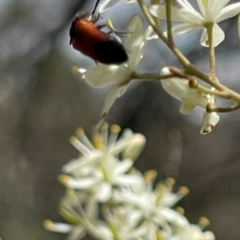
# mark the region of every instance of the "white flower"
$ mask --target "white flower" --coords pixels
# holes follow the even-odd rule
[[[206,27],[208,23],[214,23],[213,30],[213,44],[215,47],[221,43],[225,37],[223,30],[216,24],[227,19],[231,18],[240,13],[240,3],[235,3],[224,7],[230,0],[197,0],[198,5],[200,12],[196,11],[190,4],[187,0],[176,0],[182,8],[172,6],[172,21],[182,23],[172,28],[174,34],[180,33],[184,33],[192,31],[198,28],[203,28],[200,42],[204,46],[208,46],[208,39]],[[154,5],[150,7],[150,11],[153,15],[162,19],[166,19],[166,10],[165,6]]]
[[[102,130],[101,135],[97,134],[94,139],[96,148],[89,141],[81,129],[78,131],[79,139],[75,138],[72,138],[72,142],[77,149],[84,155],[79,158],[71,161],[63,167],[63,172],[69,175],[61,175],[59,180],[68,188],[85,190],[91,192],[93,196],[97,201],[104,202],[108,201],[111,196],[112,192],[114,186],[132,186],[130,185],[138,186],[143,181],[141,175],[136,172],[134,173],[128,173],[134,162],[134,161],[128,157],[135,157],[139,155],[145,143],[144,137],[140,134],[133,134],[130,130],[125,131],[120,139],[117,141],[118,134],[121,129],[117,126],[113,126],[111,134],[108,137],[108,129],[105,124]],[[119,154],[122,154],[123,160],[117,158]],[[138,138],[141,140],[139,144]]]
[[[115,206],[115,207],[111,209],[106,207],[103,211],[104,218],[105,218],[108,224],[108,226],[110,226],[108,230],[109,234],[108,233],[109,238],[105,237],[107,236],[103,236],[103,240],[112,240],[116,239],[123,240],[132,240],[134,239],[139,240],[143,240],[143,236],[148,233],[148,229],[146,225],[141,223],[141,219],[138,214],[134,214],[136,213],[132,209],[127,206]]]
[[[159,183],[155,189],[153,189],[153,181],[155,176],[156,176],[154,171],[149,171],[145,176],[146,181],[140,190],[125,188],[115,192],[113,200],[120,203],[120,207],[124,205],[125,209],[121,209],[123,215],[128,213],[136,221],[132,221],[135,225],[129,223],[130,226],[141,234],[139,239],[150,240],[164,239],[169,240],[215,240],[213,233],[209,232],[202,232],[203,228],[207,226],[209,221],[204,217],[199,225],[190,224],[185,216],[181,212],[184,210],[177,211],[171,208],[173,206],[184,196],[188,193],[188,189],[185,187],[180,188],[179,192],[173,194],[172,188],[175,181],[171,178],[164,183]],[[144,226],[147,230],[145,232]],[[137,226],[141,228],[136,228]]]
[[[103,156],[102,158],[98,158],[95,164],[91,163],[87,167],[91,169],[90,174],[88,175],[73,177],[62,175],[60,176],[60,180],[66,187],[76,189],[80,189],[85,190],[91,192],[93,198],[100,202],[107,202],[110,198],[112,194],[113,188],[116,186],[138,186],[142,181],[141,174],[133,174],[127,173],[130,169],[132,167],[133,161],[128,159],[121,161],[113,157],[109,156]],[[79,161],[79,168],[84,168],[83,164],[88,164],[84,162],[82,165]]]
[[[188,114],[197,106],[199,106],[206,109],[207,105],[209,104],[213,104],[214,102],[214,97],[211,95],[202,93],[197,89],[189,87],[189,80],[176,77],[174,77],[169,79],[163,80],[161,80],[161,83],[166,92],[167,92],[172,96],[181,102],[180,112],[183,114]],[[202,127],[200,131],[201,134],[205,134],[210,133],[218,122],[219,120],[219,116],[217,113],[213,112],[211,113],[205,112],[203,116],[202,125]],[[168,75],[171,73],[170,72],[169,68],[165,67],[161,70],[160,74],[163,75]]]
[[[181,214],[170,208],[177,202],[185,195],[189,192],[186,187],[182,187],[178,193],[172,193],[172,187],[174,183],[173,179],[168,179],[165,184],[158,184],[155,190],[153,189],[154,171],[148,171],[145,185],[143,184],[141,189],[129,188],[124,188],[114,193],[114,198],[116,202],[123,203],[131,208],[135,215],[138,215],[142,222],[148,223],[150,229],[151,224],[154,229],[157,228],[161,229],[163,235],[166,234],[170,234],[172,228],[168,225],[176,225],[182,227],[189,224],[188,223],[187,219]]]
[[[123,95],[127,89],[128,85],[132,78],[132,74],[137,66],[143,55],[145,48],[146,39],[148,35],[152,31],[149,27],[145,35],[143,25],[139,16],[135,16],[130,23],[127,31],[128,33],[125,47],[127,52],[129,53],[129,59],[126,63],[119,65],[106,65],[100,64],[96,66],[89,67],[84,74],[84,77],[89,84],[93,87],[104,87],[109,85],[113,85],[105,100],[105,103],[102,112],[102,121],[98,124],[98,128],[101,125],[106,115],[117,98]],[[81,67],[78,71],[82,71]]]
[[[161,83],[165,91],[178,100],[181,101],[181,105],[180,112],[183,114],[188,114],[197,106],[204,107],[205,109],[209,102],[209,96],[200,92],[199,90],[192,88],[189,87],[189,80],[176,77],[174,77],[169,79],[163,80],[161,80]],[[170,72],[169,68],[165,67],[161,70],[160,74],[163,75],[168,75],[171,73]]]
[[[60,214],[65,218],[68,223],[55,223],[50,220],[46,220],[44,223],[44,226],[47,230],[60,233],[68,233],[68,240],[76,240],[83,239],[86,235],[88,233],[95,237],[102,235],[102,232],[107,226],[104,221],[99,220],[98,217],[99,212],[98,205],[94,199],[86,192],[81,192],[76,193],[76,191],[68,190],[66,194],[62,200],[60,204]]]

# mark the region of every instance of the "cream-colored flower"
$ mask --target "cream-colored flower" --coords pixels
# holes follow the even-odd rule
[[[223,30],[216,24],[227,19],[235,16],[240,13],[240,2],[236,3],[226,6],[229,0],[196,0],[199,8],[199,12],[195,10],[187,0],[175,0],[179,3],[180,7],[176,7],[172,6],[172,21],[180,23],[172,28],[173,34],[181,34],[193,31],[199,28],[203,29],[201,36],[200,41],[203,46],[208,46],[208,39],[206,27],[209,23],[213,23],[213,44],[215,47],[221,43],[225,37]],[[161,5],[154,5],[150,7],[150,12],[155,16],[161,19],[166,19],[166,10],[165,6]]]
[[[59,179],[67,188],[85,190],[91,192],[93,198],[97,199],[97,201],[104,202],[108,201],[112,193],[113,186],[138,186],[142,181],[142,177],[137,172],[133,173],[128,173],[134,162],[135,158],[140,154],[145,144],[145,139],[143,135],[133,133],[129,130],[125,130],[120,138],[118,139],[120,128],[114,124],[112,128],[110,134],[105,124],[101,130],[100,134],[94,135],[94,145],[89,141],[81,128],[78,132],[78,138],[73,137],[71,140],[72,144],[80,151],[81,155],[80,157],[69,162],[63,168],[64,175],[61,175]],[[119,160],[119,154],[121,154],[121,160]]]
[[[211,95],[202,93],[198,89],[192,88],[189,87],[189,80],[176,77],[174,77],[169,79],[163,80],[161,80],[161,83],[166,92],[167,92],[172,96],[181,102],[180,112],[183,114],[188,114],[197,106],[199,106],[205,109],[206,109],[207,105],[209,104],[213,104],[214,102],[214,97]],[[205,134],[210,133],[218,122],[220,117],[217,113],[213,112],[211,113],[205,112],[203,116],[202,127],[200,131],[201,134]],[[161,75],[169,75],[170,73],[170,69],[166,67],[161,70]]]
[[[163,80],[161,80],[161,83],[165,91],[178,100],[181,101],[181,105],[180,112],[183,114],[189,114],[196,106],[200,106],[201,107],[206,108],[209,102],[209,98],[208,95],[201,93],[199,90],[192,88],[189,87],[189,80],[176,77],[174,77],[169,79]],[[163,75],[168,75],[170,74],[170,70],[166,67],[165,67],[161,70],[160,74]]]
[[[128,33],[125,47],[129,54],[129,59],[126,63],[119,65],[109,65],[99,64],[98,66],[94,66],[90,67],[83,73],[83,69],[81,67],[79,70],[84,77],[86,81],[90,86],[98,88],[107,86],[112,85],[111,89],[106,98],[102,112],[102,121],[97,125],[100,127],[106,115],[117,98],[121,97],[125,93],[127,89],[128,85],[132,78],[132,74],[135,70],[138,64],[143,56],[145,49],[145,45],[147,41],[147,36],[152,31],[149,27],[145,34],[143,27],[140,17],[135,16],[130,23],[127,31]]]

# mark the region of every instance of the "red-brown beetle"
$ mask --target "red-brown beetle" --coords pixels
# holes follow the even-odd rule
[[[77,17],[72,23],[70,30],[70,44],[75,49],[87,56],[98,62],[105,64],[120,64],[125,62],[129,59],[125,49],[123,45],[112,36],[108,33],[106,33],[101,30],[104,27],[108,27],[105,25],[95,25],[99,18],[99,14],[96,18],[94,15],[95,11],[100,0],[98,0],[92,13],[91,21],[87,19],[87,13]],[[112,29],[109,30],[112,32]]]

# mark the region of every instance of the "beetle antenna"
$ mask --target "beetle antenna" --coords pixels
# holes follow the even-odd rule
[[[92,12],[92,15],[94,15],[100,1],[101,0],[97,0],[97,1],[94,8]]]

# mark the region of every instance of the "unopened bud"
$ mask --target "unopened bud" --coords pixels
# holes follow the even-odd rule
[[[123,158],[128,158],[133,160],[137,159],[140,154],[142,151],[146,143],[146,141],[145,137],[141,134],[135,134],[133,137],[133,139],[129,144],[128,146],[123,153]]]

